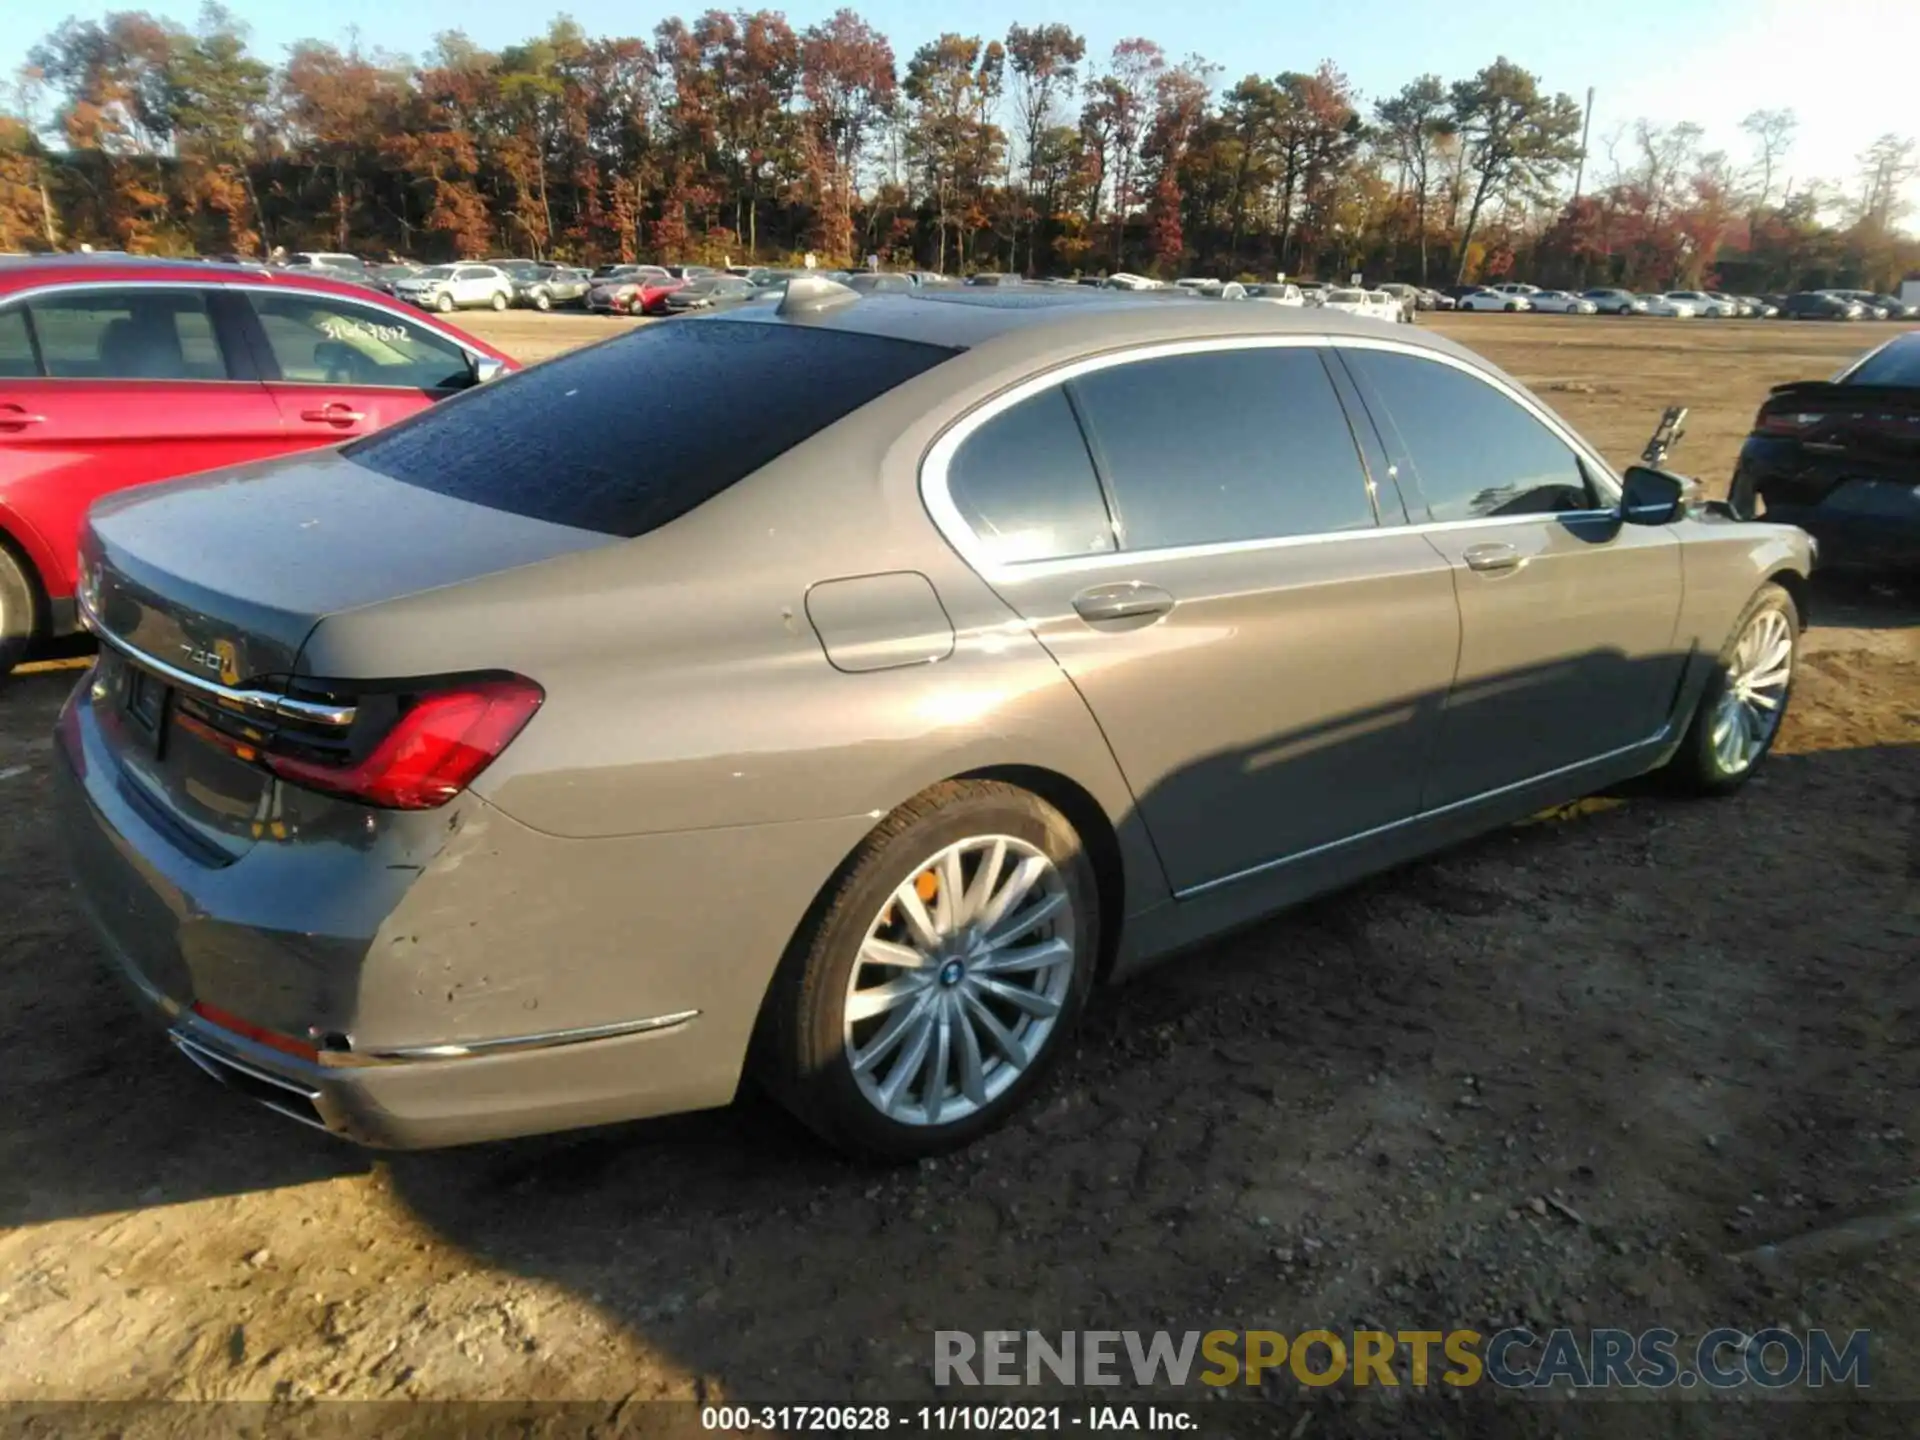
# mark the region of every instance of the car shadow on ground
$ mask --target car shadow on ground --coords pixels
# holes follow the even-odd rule
[[[1815,1228],[1908,1178],[1898,1123],[1920,1069],[1903,1035],[1920,1015],[1904,975],[1920,926],[1914,905],[1920,746],[1781,756],[1738,801],[1603,800],[1494,834],[1261,924],[1103,996],[1033,1112],[963,1154],[905,1169],[875,1170],[834,1159],[764,1099],[708,1116],[386,1161],[395,1192],[436,1231],[491,1265],[586,1295],[654,1352],[734,1398],[776,1401],[801,1377],[821,1396],[929,1399],[933,1331],[1456,1325],[1667,1324],[1686,1330],[1813,1305],[1822,1325],[1897,1325],[1900,1286],[1848,1305],[1757,1278],[1725,1253]],[[1868,806],[1843,857],[1797,818],[1812,798]],[[1812,847],[1842,871],[1805,884]],[[1729,847],[1743,832],[1777,841]]]

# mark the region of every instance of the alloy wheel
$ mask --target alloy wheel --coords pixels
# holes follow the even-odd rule
[[[902,1125],[923,1126],[952,1123],[979,1112],[1015,1084],[1041,1055],[1059,1023],[1074,979],[1078,927],[1071,893],[1060,869],[1036,846],[1005,834],[965,838],[938,851],[897,886],[869,927],[850,973],[844,1004],[844,1052],[861,1093],[882,1115]]]
[[[1724,669],[1725,685],[1714,714],[1710,738],[1716,762],[1724,774],[1736,775],[1748,770],[1765,751],[1780,724],[1793,670],[1793,641],[1789,619],[1777,609],[1768,608],[1752,616]]]

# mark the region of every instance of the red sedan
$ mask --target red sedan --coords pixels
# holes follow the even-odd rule
[[[89,505],[108,492],[228,464],[339,443],[381,427],[516,364],[484,342],[369,289],[283,270],[142,258],[77,256],[0,259],[0,676],[17,663],[32,639],[73,630],[77,536]]]

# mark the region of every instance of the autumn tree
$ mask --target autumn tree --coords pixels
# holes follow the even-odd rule
[[[1078,67],[1086,55],[1085,40],[1066,25],[1057,22],[1030,27],[1015,24],[1009,31],[1006,49],[1013,77],[1012,104],[1024,179],[1021,206],[1015,218],[1027,222],[1027,273],[1035,271],[1042,228],[1052,217],[1061,178],[1061,119],[1078,82]],[[1017,252],[1018,230],[1012,239]]]
[[[1454,133],[1454,118],[1449,107],[1447,89],[1437,75],[1425,74],[1403,86],[1398,92],[1375,103],[1374,116],[1383,149],[1399,170],[1401,191],[1409,203],[1417,244],[1419,281],[1426,284],[1429,267],[1429,207],[1436,178],[1439,144]]]
[[[1543,95],[1536,77],[1501,57],[1469,79],[1457,82],[1450,89],[1451,120],[1461,136],[1464,165],[1474,184],[1466,220],[1457,242],[1454,266],[1457,284],[1465,281],[1474,234],[1489,200],[1539,197],[1578,156],[1581,111],[1569,95]]]
[[[880,121],[893,109],[896,98],[895,58],[889,42],[852,11],[842,8],[826,23],[810,27],[802,36],[800,84],[806,107],[799,126],[806,187],[816,218],[813,236],[816,246],[837,260],[849,259],[860,160]]]
[[[1752,138],[1754,150],[1752,172],[1755,185],[1752,205],[1756,211],[1765,209],[1771,201],[1776,172],[1782,160],[1791,149],[1798,126],[1797,114],[1790,108],[1756,109],[1740,121],[1741,129]]]
[[[949,229],[955,230],[956,263],[966,263],[969,233],[980,220],[976,207],[978,186],[993,166],[1003,140],[1001,132],[986,119],[1004,73],[1005,51],[998,41],[987,43],[980,38],[948,33],[922,46],[910,60],[901,90],[914,110],[907,134],[911,158],[925,181],[936,211],[935,268],[945,270]]]

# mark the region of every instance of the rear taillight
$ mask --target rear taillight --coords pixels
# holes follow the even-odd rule
[[[1784,412],[1764,412],[1758,418],[1756,428],[1759,433],[1788,435],[1801,434],[1824,421],[1828,417],[1822,412]]]
[[[515,678],[471,683],[427,694],[402,713],[396,723],[360,761],[337,765],[268,750],[258,758],[277,778],[302,787],[350,798],[371,806],[410,810],[431,809],[443,804],[469,785],[523,729],[544,700],[544,692],[530,680]]]

